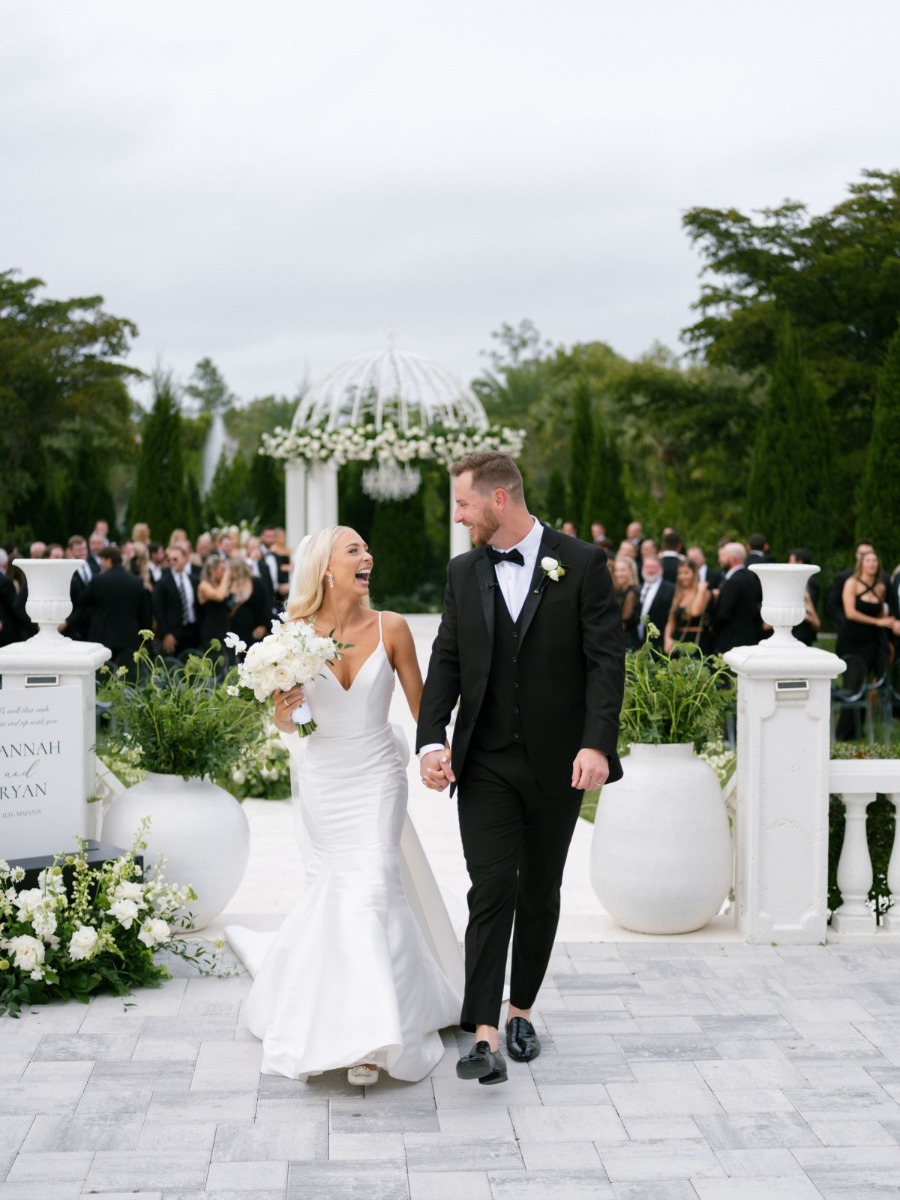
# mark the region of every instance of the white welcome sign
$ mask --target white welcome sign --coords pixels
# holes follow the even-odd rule
[[[67,686],[0,689],[0,856],[6,860],[52,854],[73,849],[76,835],[87,835],[87,798],[83,793],[85,747],[82,714],[83,693],[80,686]]]

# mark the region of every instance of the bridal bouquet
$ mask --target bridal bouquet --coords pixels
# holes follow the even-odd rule
[[[272,623],[272,632],[249,648],[236,634],[228,633],[224,639],[227,646],[245,657],[238,665],[238,684],[229,687],[229,693],[237,695],[241,686],[251,690],[259,701],[264,702],[277,690],[286,691],[296,685],[302,686],[322,673],[326,663],[335,661],[346,647],[329,636],[318,636],[312,625],[301,622],[288,623],[283,615]],[[306,700],[291,714],[301,736],[308,736],[317,728]]]

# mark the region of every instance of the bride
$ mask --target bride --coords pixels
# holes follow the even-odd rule
[[[406,745],[387,721],[396,673],[413,716],[417,716],[423,685],[410,628],[401,616],[371,610],[368,592],[373,558],[361,537],[351,529],[334,525],[304,540],[287,609],[288,620],[304,620],[347,646],[340,658],[304,688],[318,729],[301,739],[290,715],[304,700],[303,688],[275,693],[274,720],[292,756],[295,797],[309,854],[303,896],[282,926],[257,969],[246,1007],[249,1029],[263,1041],[262,1072],[298,1078],[346,1066],[350,1084],[376,1083],[380,1067],[399,1080],[420,1080],[432,1070],[445,1052],[437,1030],[458,1023],[462,999],[432,951],[442,955],[446,971],[458,979],[459,947],[452,935],[448,941],[449,921],[406,814]],[[248,931],[225,931],[251,969],[253,956],[240,940]],[[433,930],[444,925],[443,952]],[[410,857],[416,874],[408,898]]]

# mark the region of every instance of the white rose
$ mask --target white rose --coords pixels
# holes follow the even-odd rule
[[[144,922],[138,935],[138,940],[149,948],[170,939],[170,928],[164,920],[158,919],[152,919]]]
[[[145,907],[143,886],[137,882],[123,881],[118,884],[113,894],[113,901],[124,900],[134,901],[139,907]]]
[[[98,935],[96,930],[89,926],[82,925],[75,932],[70,940],[68,951],[69,956],[72,961],[85,960],[92,957],[96,949],[98,941]]]
[[[53,938],[57,925],[57,919],[55,914],[51,911],[42,908],[38,910],[33,914],[32,921],[36,935],[46,942]]]
[[[46,898],[41,890],[37,888],[23,890],[15,895],[14,902],[18,911],[20,918],[27,919],[32,916],[36,911],[45,907]]]
[[[553,579],[555,581],[559,581],[560,575],[558,569],[553,569],[548,571],[549,578]]]
[[[287,691],[294,686],[295,676],[293,671],[288,667],[280,665],[274,668],[272,676],[275,686],[282,691]]]
[[[35,938],[28,935],[21,935],[11,939],[7,943],[8,949],[13,953],[15,967],[33,972],[43,964],[45,955],[45,949],[42,943]],[[41,978],[40,972],[37,976],[32,975],[32,977]]]
[[[551,574],[558,566],[557,560],[552,557],[546,556],[541,559],[540,565],[543,570]]]
[[[125,929],[130,929],[133,922],[139,915],[138,906],[133,900],[123,899],[117,901],[111,905],[110,910],[111,915],[116,918]]]

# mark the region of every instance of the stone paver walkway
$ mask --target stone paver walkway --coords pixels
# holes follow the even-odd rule
[[[537,1010],[545,1050],[531,1065],[511,1063],[509,1084],[488,1088],[455,1078],[456,1049],[469,1039],[453,1030],[444,1033],[448,1052],[432,1077],[412,1086],[384,1079],[372,1089],[352,1089],[336,1071],[303,1083],[259,1075],[260,1048],[240,1020],[248,979],[180,978],[136,996],[128,1006],[113,998],[48,1006],[0,1022],[0,1200],[75,1200],[100,1194],[108,1200],[327,1200],[350,1196],[374,1200],[769,1200],[863,1200],[900,1194],[900,951],[883,946],[772,947],[671,942],[559,944]]]

